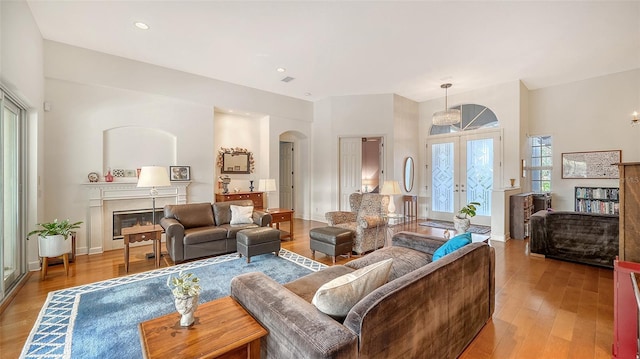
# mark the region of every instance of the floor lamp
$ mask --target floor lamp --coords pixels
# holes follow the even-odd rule
[[[158,194],[157,187],[166,187],[171,185],[166,167],[152,166],[142,166],[138,180],[137,187],[150,187],[150,195],[152,199],[152,224],[155,230],[156,222],[156,198]],[[147,258],[153,258],[153,255],[147,254]]]
[[[276,184],[275,179],[260,179],[259,182],[258,190],[266,193],[267,199],[266,211],[269,212],[268,201],[269,192],[273,192],[277,190],[276,188]]]

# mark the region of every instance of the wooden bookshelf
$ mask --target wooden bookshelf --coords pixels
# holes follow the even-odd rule
[[[575,187],[575,211],[578,212],[605,214],[611,214],[618,215],[620,210],[619,199],[620,190],[616,187]]]

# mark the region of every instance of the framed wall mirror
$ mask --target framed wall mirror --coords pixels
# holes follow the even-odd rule
[[[253,172],[254,168],[253,154],[245,149],[237,148],[222,148],[219,152],[217,162],[222,174],[249,174]]]
[[[404,187],[406,192],[410,192],[411,191],[413,187],[414,175],[414,162],[412,157],[408,157],[405,159],[404,168]]]

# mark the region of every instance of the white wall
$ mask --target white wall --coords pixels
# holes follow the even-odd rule
[[[44,218],[43,197],[38,186],[38,179],[42,176],[43,166],[42,131],[43,115],[42,105],[44,97],[43,52],[43,41],[27,3],[23,1],[0,1],[0,81],[28,107],[28,118],[27,189],[27,230],[35,229],[35,224]],[[27,242],[27,262],[37,262],[37,241],[33,240]]]
[[[104,156],[103,131],[117,127],[146,128],[164,132],[176,138],[175,160],[152,158],[148,161],[160,165],[191,165],[192,184],[188,188],[188,202],[213,202],[217,175],[216,162],[217,150],[221,147],[244,147],[254,152],[256,167],[255,179],[278,172],[278,135],[289,130],[301,131],[308,138],[312,119],[312,103],[117,57],[53,42],[47,41],[45,47],[46,100],[52,105],[52,111],[47,112],[45,140],[46,151],[45,186],[44,194],[47,199],[45,217],[86,219],[88,203],[82,185],[91,171],[101,172],[112,164],[103,163]],[[213,113],[216,107],[263,114],[255,118],[230,117]],[[248,190],[249,174],[235,179],[233,185]],[[141,140],[140,146],[146,149],[157,145],[157,141],[148,141],[152,136]],[[78,240],[86,243],[86,234],[81,229]],[[307,192],[301,198],[310,198]],[[159,149],[150,153],[162,153]]]
[[[388,170],[393,168],[394,159],[393,146],[394,120],[393,102],[394,96],[390,94],[364,95],[331,97],[315,103],[315,119],[312,127],[313,131],[312,144],[312,171],[313,179],[311,199],[312,209],[312,219],[325,222],[324,214],[329,211],[336,211],[339,207],[339,150],[339,137],[385,137],[385,175],[390,176]]]
[[[530,92],[529,135],[552,135],[553,144],[552,206],[559,210],[574,210],[574,186],[619,187],[618,179],[561,179],[561,154],[565,152],[576,152],[606,150],[622,150],[622,161],[627,162],[640,162],[640,126],[630,126],[631,112],[640,110],[640,69],[634,70],[536,90]]]

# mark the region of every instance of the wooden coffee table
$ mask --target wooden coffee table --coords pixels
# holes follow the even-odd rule
[[[138,324],[144,358],[247,358],[256,359],[260,358],[260,339],[268,333],[243,307],[230,297],[224,297],[198,306],[195,315],[195,322],[192,326],[184,328],[179,325],[180,315],[176,312]]]

